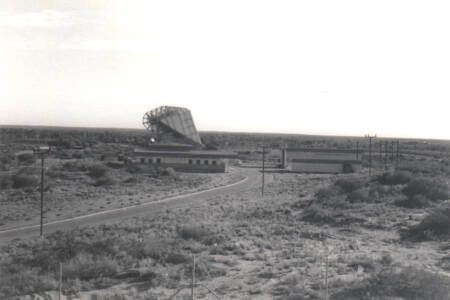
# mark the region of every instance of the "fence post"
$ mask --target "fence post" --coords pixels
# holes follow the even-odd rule
[[[60,261],[59,266],[59,287],[58,300],[61,300],[62,288],[62,264]]]

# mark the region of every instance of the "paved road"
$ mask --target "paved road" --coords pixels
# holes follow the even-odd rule
[[[244,191],[256,186],[260,185],[261,176],[259,170],[255,169],[248,169],[240,168],[236,170],[245,176],[245,179],[233,184],[208,190],[177,196],[133,206],[115,209],[110,210],[58,221],[51,222],[44,224],[44,234],[60,230],[65,230],[73,228],[77,226],[87,226],[94,225],[116,221],[135,216],[148,216],[169,208],[181,207],[188,206],[215,196],[225,194],[230,194]],[[24,238],[35,237],[39,235],[39,225],[34,225],[0,231],[0,245],[4,245],[16,238]]]

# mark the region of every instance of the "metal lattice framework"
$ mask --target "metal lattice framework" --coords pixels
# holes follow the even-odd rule
[[[192,144],[202,145],[200,137],[196,129],[190,110],[185,108],[168,106],[161,106],[145,113],[143,117],[143,125],[151,134],[155,140],[160,141],[163,136],[171,134],[185,139]]]

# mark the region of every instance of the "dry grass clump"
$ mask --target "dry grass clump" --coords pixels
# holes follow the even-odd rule
[[[413,178],[413,177],[412,173],[408,171],[404,171],[400,170],[401,171],[387,172],[386,172],[381,175],[377,177],[377,180],[380,184],[385,185],[395,185],[406,184],[410,182]]]
[[[112,225],[102,225],[97,227],[76,229],[66,232],[56,232],[47,236],[42,240],[16,240],[4,248],[3,254],[0,258],[0,273],[3,277],[0,281],[0,299],[8,297],[46,291],[56,288],[55,281],[58,277],[59,263],[63,264],[63,288],[66,295],[80,291],[107,287],[122,282],[144,280],[151,286],[163,285],[167,283],[162,270],[172,270],[182,274],[179,280],[189,276],[192,268],[192,253],[208,251],[207,245],[216,245],[226,239],[222,235],[218,235],[200,225],[179,225],[176,230],[173,223],[169,226],[162,225],[161,220],[151,220],[138,218],[133,221]],[[199,258],[196,267],[196,274],[199,279],[226,275],[226,270]]]
[[[88,175],[93,178],[99,178],[105,176],[108,172],[108,168],[105,166],[101,164],[94,164],[88,167]]]
[[[434,202],[450,198],[449,190],[447,184],[440,180],[427,178],[423,177],[419,177],[410,181],[403,189],[402,192],[406,197],[406,198],[400,200],[395,203],[396,205],[409,208],[421,208],[430,206]]]
[[[417,195],[422,195],[433,201],[441,200],[445,200],[450,198],[449,190],[447,184],[439,180],[422,177],[421,178],[417,178],[408,183],[406,187],[402,191],[406,196],[411,197]]]
[[[11,175],[12,184],[12,188],[18,189],[20,188],[24,188],[33,187],[37,186],[38,182],[37,178],[36,177],[32,175],[20,174],[16,174],[12,176]]]
[[[177,232],[180,237],[186,240],[190,240],[190,239],[198,241],[201,241],[205,239],[210,236],[211,233],[203,226],[199,225],[192,225],[187,224],[189,225],[185,225],[177,227]]]
[[[443,205],[443,206],[436,208],[433,212],[428,215],[418,224],[409,228],[407,231],[403,232],[402,237],[406,239],[418,241],[433,240],[450,240],[450,205]]]
[[[313,204],[304,210],[302,216],[302,220],[314,224],[327,224],[336,226],[340,226],[349,224],[354,223],[363,223],[366,221],[362,218],[359,218],[354,214],[345,210],[339,210],[328,208]]]
[[[364,187],[365,183],[361,178],[350,177],[348,178],[342,178],[335,181],[334,185],[342,189],[345,193],[349,193],[355,191]]]
[[[437,275],[424,270],[420,270],[410,267],[402,269],[398,269],[393,267],[389,267],[380,271],[376,272],[369,277],[360,281],[345,285],[344,289],[332,295],[330,300],[364,300],[387,299],[421,300],[425,299],[430,300],[439,300],[450,299],[450,279],[444,276]]]
[[[92,184],[95,186],[108,186],[116,184],[116,180],[110,176],[106,176],[99,178]]]
[[[32,154],[34,153],[22,153],[17,156],[18,161],[22,164],[31,164],[35,162],[36,160],[34,155]]]

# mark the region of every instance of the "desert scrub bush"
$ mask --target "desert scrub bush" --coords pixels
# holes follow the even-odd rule
[[[47,236],[45,240],[17,240],[7,245],[0,257],[0,291],[7,291],[8,295],[16,295],[52,289],[42,281],[47,278],[56,279],[59,261],[63,263],[64,281],[63,287],[67,291],[102,287],[115,284],[117,276],[137,264],[141,258],[151,257],[159,258],[163,262],[167,258],[173,263],[181,263],[182,259],[175,247],[166,240],[155,239],[143,241],[138,241],[135,234],[118,226],[105,226],[93,228],[76,229],[66,232],[56,232]],[[26,283],[28,288],[22,287]],[[25,278],[22,282],[20,278]]]
[[[35,176],[23,174],[16,174],[11,177],[12,181],[12,187],[16,189],[31,187],[33,187],[37,186],[38,182],[38,181]]]
[[[0,267],[1,280],[0,281],[0,299],[7,299],[10,297],[18,295],[24,295],[43,291],[54,290],[58,287],[57,281],[52,277],[40,274],[34,269],[22,269],[16,273],[8,272]]]
[[[124,164],[122,162],[118,162],[110,161],[111,162],[107,162],[106,164],[109,168],[116,169],[120,169],[124,167]]]
[[[403,269],[397,269],[390,267],[376,272],[371,276],[360,281],[345,285],[344,289],[333,294],[330,299],[335,300],[367,300],[384,299],[433,300],[437,300],[450,299],[450,279],[444,276],[421,270],[410,267]]]
[[[110,176],[105,176],[97,179],[93,184],[93,185],[98,187],[99,186],[108,186],[115,185],[117,181]]]
[[[105,166],[101,164],[95,164],[88,167],[88,175],[93,178],[99,178],[105,176],[108,172],[108,168]]]
[[[386,172],[381,175],[377,177],[377,180],[380,184],[385,185],[394,185],[405,184],[411,181],[413,178],[412,174],[408,171],[395,171],[393,172]]]
[[[435,240],[450,240],[450,205],[444,205],[437,208],[423,219],[420,223],[416,225],[411,227],[406,231],[402,233],[402,238],[416,241]]]
[[[354,203],[359,202],[363,202],[368,203],[366,202],[371,202],[371,198],[369,195],[369,191],[363,188],[362,189],[358,189],[348,193],[346,198],[349,202]]]
[[[365,219],[358,218],[354,216],[354,215],[347,211],[343,211],[339,210],[326,208],[313,204],[304,210],[301,219],[309,223],[318,224],[343,225],[353,223],[363,223]]]
[[[161,175],[164,176],[169,176],[176,179],[179,179],[179,175],[178,174],[173,168],[169,167],[161,171]]]
[[[18,162],[24,164],[31,164],[35,162],[36,160],[34,155],[32,154],[34,153],[22,153],[17,156]]]
[[[203,226],[199,225],[191,225],[187,224],[189,225],[178,226],[177,228],[177,232],[180,237],[186,240],[193,239],[191,240],[201,241],[209,237],[211,233]]]
[[[411,197],[417,195],[422,195],[433,201],[442,200],[447,200],[450,196],[447,184],[439,180],[422,177],[411,180],[407,185],[402,191],[406,196]]]
[[[212,277],[216,277],[225,276],[226,274],[226,270],[218,267],[212,264],[207,261],[200,259],[202,260],[196,260],[195,271],[195,277],[199,279],[200,280],[209,279]],[[186,277],[191,277],[192,275],[193,267],[192,260],[188,261],[190,262],[185,263],[184,268],[184,272]]]
[[[13,185],[13,181],[10,175],[0,175],[0,189],[8,189],[12,187]]]
[[[414,195],[410,197],[406,197],[395,202],[396,207],[397,206],[409,208],[424,208],[430,206],[431,202],[428,198],[423,195],[419,194],[418,195]]]
[[[79,151],[72,153],[72,158],[76,159],[80,159],[84,158],[84,156],[83,152],[77,152]]]
[[[88,281],[95,278],[106,277],[112,277],[116,275],[121,269],[116,260],[106,256],[102,256],[94,255],[88,253],[80,252],[74,257],[68,261],[64,263],[64,275],[66,279],[79,279],[82,281]]]
[[[362,188],[365,184],[364,180],[363,180],[359,178],[352,177],[348,177],[350,178],[341,178],[335,181],[334,185],[335,185],[341,188],[345,193],[349,193]]]
[[[81,171],[83,172],[88,171],[88,165],[83,162],[77,161],[67,161],[69,162],[65,162],[62,166],[62,169],[65,171],[70,171],[72,172],[77,171]]]

